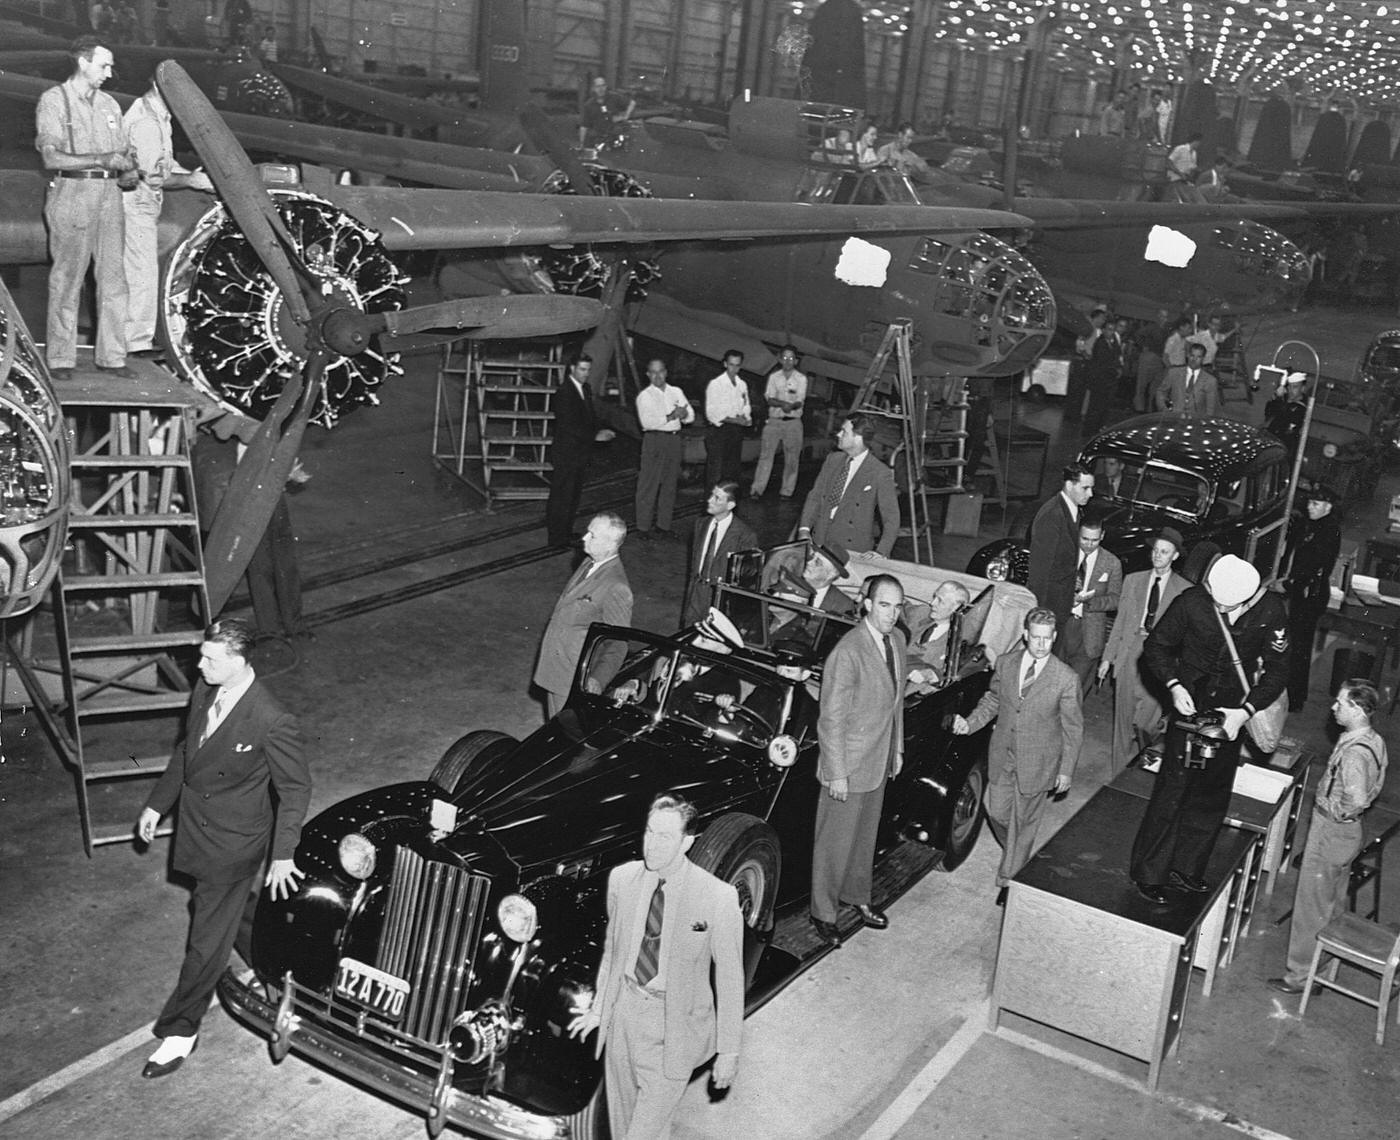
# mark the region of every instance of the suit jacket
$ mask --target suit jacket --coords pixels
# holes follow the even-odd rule
[[[685,1079],[714,1053],[739,1053],[744,1009],[743,924],[736,889],[686,859],[681,871],[667,881],[659,960],[665,981],[662,1067],[667,1078]],[[600,1053],[612,1028],[617,1001],[626,976],[633,970],[639,945],[634,937],[649,905],[656,880],[646,874],[644,861],[636,860],[614,868],[609,875],[607,893],[608,925],[596,985],[600,1024],[597,1049]]]
[[[593,402],[581,397],[574,382],[566,376],[555,392],[551,407],[554,415],[551,463],[578,461],[590,451],[599,428]]]
[[[1101,659],[1112,665],[1117,678],[1122,679],[1135,669],[1142,652],[1146,636],[1142,629],[1142,620],[1145,610],[1153,571],[1149,570],[1126,575],[1118,605],[1118,613]],[[1156,617],[1160,619],[1172,601],[1190,586],[1190,582],[1172,570],[1161,592]]]
[[[1099,657],[1103,652],[1106,644],[1111,615],[1119,609],[1123,578],[1121,561],[1110,552],[1100,547],[1096,556],[1090,582],[1086,581],[1086,588],[1093,590],[1093,595],[1085,601],[1082,622],[1083,651],[1090,657]]]
[[[906,616],[910,632],[907,649],[906,667],[910,668],[933,667],[942,679],[948,647],[948,635],[952,627],[951,622],[945,624],[943,632],[921,644],[921,640],[935,625],[929,607],[915,602],[912,614],[910,605],[906,605]]]
[[[823,786],[845,777],[852,793],[872,792],[881,786],[889,770],[892,736],[896,754],[903,755],[903,666],[906,654],[905,636],[897,629],[890,635],[899,685],[893,684],[885,657],[873,638],[864,619],[844,635],[826,659],[823,670],[818,725],[819,746],[818,777]]]
[[[1053,610],[1062,628],[1069,615],[1073,602],[1075,572],[1078,555],[1077,527],[1062,493],[1058,492],[1038,510],[1032,523],[1029,535],[1030,545],[1028,587],[1035,595],[1039,604]]]
[[[1156,396],[1157,408],[1169,409],[1204,418],[1210,418],[1219,414],[1218,382],[1216,377],[1204,368],[1200,372],[1189,399],[1185,391],[1188,369],[1184,367],[1174,367],[1168,369]]]
[[[900,524],[900,509],[893,473],[869,451],[845,491],[833,517],[829,498],[840,486],[845,470],[846,454],[838,450],[827,456],[802,509],[799,526],[810,530],[813,543],[819,546],[831,539],[850,551],[863,552],[874,550],[883,557],[888,557],[896,540]],[[881,530],[878,545],[875,538],[875,515],[878,510]]]
[[[625,569],[619,556],[600,565],[589,577],[582,577],[578,570],[569,580],[555,605],[542,640],[534,681],[541,689],[565,695],[570,690],[588,629],[595,622],[629,626],[632,618],[633,596]],[[611,676],[598,676],[599,684],[606,684]]]
[[[170,763],[153,788],[146,806],[164,815],[179,802],[172,862],[175,870],[207,882],[236,882],[258,873],[270,848],[273,860],[293,857],[311,795],[311,781],[296,720],[257,678],[202,746],[200,742],[217,689],[200,680],[195,687],[184,731]],[[275,810],[270,790],[276,793]]]
[[[975,733],[995,718],[988,758],[991,774],[1013,765],[1021,794],[1048,792],[1058,775],[1072,776],[1081,749],[1083,728],[1079,681],[1074,671],[1053,655],[1046,657],[1024,698],[1020,693],[1020,682],[1024,667],[1025,647],[1020,645],[998,658],[989,688],[967,720],[969,730]]]
[[[703,618],[712,602],[715,584],[722,581],[730,553],[757,548],[759,543],[754,529],[736,515],[731,515],[731,521],[708,567],[702,570],[698,564],[711,520],[708,514],[697,520],[693,529],[687,564],[687,587],[683,606],[682,625],[687,627]]]

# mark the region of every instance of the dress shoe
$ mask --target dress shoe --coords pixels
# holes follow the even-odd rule
[[[145,1064],[141,1074],[143,1078],[156,1079],[173,1073],[182,1065],[184,1060],[197,1048],[198,1038],[194,1036],[173,1036],[164,1038],[161,1043]]]
[[[821,942],[832,947],[838,947],[842,944],[839,929],[835,924],[811,917],[811,924]]]
[[[1305,985],[1290,982],[1284,977],[1275,977],[1267,980],[1266,985],[1271,989],[1287,995],[1299,995],[1304,991]]]
[[[1156,905],[1166,905],[1171,902],[1171,898],[1164,886],[1153,884],[1135,883],[1137,893],[1143,898]]]
[[[96,370],[110,376],[123,379],[130,379],[134,380],[139,378],[137,373],[125,365],[117,366],[105,366],[100,364],[95,366]]]
[[[875,930],[883,930],[888,928],[889,924],[888,917],[882,912],[874,909],[867,905],[857,905],[856,909],[864,925]]]
[[[1184,890],[1197,893],[1204,893],[1210,890],[1209,884],[1202,879],[1173,870],[1168,873],[1172,885]]]

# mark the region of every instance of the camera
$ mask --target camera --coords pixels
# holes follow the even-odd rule
[[[1224,727],[1224,714],[1216,710],[1209,710],[1175,720],[1172,726],[1180,731],[1183,767],[1190,770],[1203,770],[1218,754],[1228,739]]]

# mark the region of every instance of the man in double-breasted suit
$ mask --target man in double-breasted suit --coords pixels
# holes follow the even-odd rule
[[[1149,678],[1139,664],[1147,635],[1177,596],[1189,588],[1190,582],[1172,569],[1180,554],[1184,536],[1174,528],[1166,527],[1155,537],[1151,551],[1152,569],[1129,574],[1124,580],[1117,616],[1097,671],[1101,682],[1112,672],[1114,679],[1114,722],[1110,771],[1116,774],[1156,732],[1162,713],[1162,695],[1155,680]]]
[[[694,842],[695,807],[679,795],[663,794],[651,802],[643,842],[643,859],[618,866],[608,875],[607,930],[591,1008],[573,1017],[568,1030],[576,1038],[598,1029],[597,1049],[605,1051],[606,1094],[612,1136],[620,1140],[649,1140],[669,1136],[671,1119],[694,1070],[715,1055],[712,1079],[716,1088],[728,1088],[737,1070],[744,1007],[743,922],[735,888],[692,863],[686,856]]]
[[[837,437],[838,450],[828,455],[804,504],[796,537],[809,538],[818,547],[833,541],[852,553],[872,551],[888,558],[898,534],[901,519],[898,496],[891,470],[869,451],[869,443],[875,438],[876,424],[869,416],[859,415],[844,420]],[[879,516],[880,534],[877,543],[875,531],[877,511]]]
[[[694,526],[687,564],[687,586],[682,615],[682,626],[688,626],[702,619],[713,602],[715,585],[723,579],[730,554],[759,547],[758,539],[753,529],[735,513],[739,488],[738,482],[724,479],[712,486],[706,504],[706,517],[699,519]]]
[[[1216,416],[1219,411],[1218,381],[1215,375],[1205,369],[1204,360],[1205,350],[1200,344],[1189,344],[1185,366],[1168,368],[1156,398],[1158,409],[1177,411],[1193,417],[1208,418]]]
[[[155,1022],[154,1033],[162,1040],[141,1073],[150,1079],[174,1072],[195,1048],[199,1027],[235,942],[244,961],[251,961],[251,924],[256,898],[253,892],[271,849],[271,861],[263,882],[276,900],[294,893],[302,873],[292,860],[312,791],[296,720],[258,679],[248,660],[254,636],[248,623],[234,619],[209,626],[199,654],[202,683],[195,687],[183,736],[138,819],[136,831],[143,843],[153,841],[160,818],[179,804],[172,863],[174,870],[195,880],[190,932],[177,986]]]
[[[573,541],[573,523],[578,510],[584,477],[595,440],[611,440],[613,432],[604,429],[600,431],[589,381],[592,363],[590,357],[583,355],[570,364],[567,375],[555,392],[552,404],[553,420],[553,440],[550,450],[550,487],[545,514],[549,545],[570,545]]]
[[[590,624],[597,622],[625,626],[632,622],[633,595],[619,552],[626,535],[626,524],[614,512],[594,516],[583,538],[585,558],[569,580],[556,603],[543,636],[533,680],[545,694],[547,717],[556,716],[567,700]],[[590,692],[603,692],[621,660],[611,657],[595,662],[591,673],[584,683]]]
[[[1029,860],[1047,796],[1068,791],[1082,744],[1083,726],[1079,684],[1073,671],[1050,652],[1055,636],[1054,615],[1046,608],[1032,609],[1025,618],[1025,649],[1013,649],[998,659],[989,688],[969,717],[954,717],[954,735],[973,734],[995,719],[988,756],[990,782],[984,807],[994,835],[1004,850],[997,876],[997,887],[1004,887]]]
[[[886,780],[897,776],[903,764],[903,703],[906,645],[896,625],[902,613],[903,590],[897,578],[882,574],[868,579],[862,607],[865,619],[844,635],[824,661],[818,720],[819,753],[817,775],[825,791],[818,798],[813,853],[811,921],[820,939],[832,946],[840,943],[836,921],[841,904],[855,905],[865,926],[880,930],[888,927],[888,917],[871,906],[873,858]]]
[[[1063,628],[1073,606],[1074,577],[1078,556],[1078,526],[1080,513],[1093,495],[1094,477],[1088,468],[1075,463],[1065,467],[1062,472],[1062,489],[1038,509],[1029,532],[1029,573],[1027,584],[1039,603],[1054,612],[1059,627]]]
[[[1078,533],[1079,556],[1076,569],[1074,601],[1058,645],[1059,655],[1075,672],[1080,681],[1081,695],[1086,695],[1107,640],[1109,623],[1119,604],[1123,578],[1121,561],[1103,546],[1104,526],[1101,520],[1087,514],[1081,518]]]

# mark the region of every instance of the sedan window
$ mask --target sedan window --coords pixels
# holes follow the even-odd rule
[[[1124,479],[1119,488],[1119,498],[1144,505],[1162,508],[1192,519],[1198,518],[1209,501],[1211,488],[1207,481],[1187,471],[1149,463],[1144,470],[1132,470],[1131,477]]]

